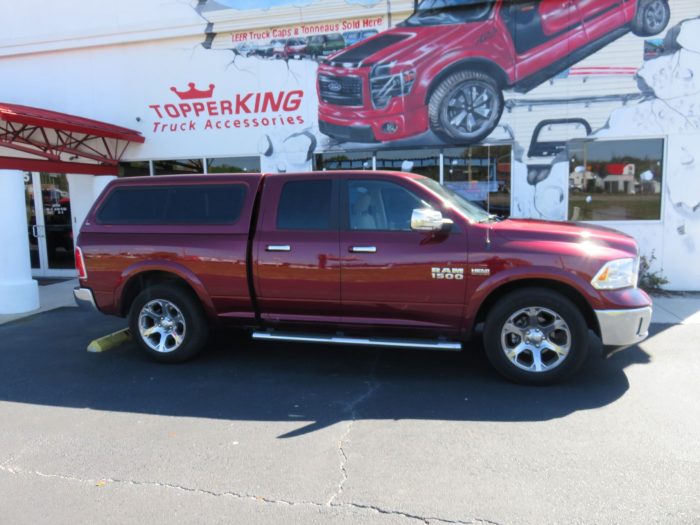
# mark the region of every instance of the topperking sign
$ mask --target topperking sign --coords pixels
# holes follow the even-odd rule
[[[300,111],[305,94],[302,89],[256,92],[228,93],[222,97],[215,96],[216,85],[212,83],[205,89],[198,88],[194,82],[189,82],[186,89],[181,90],[174,86],[170,88],[171,100],[148,105],[152,119],[150,130],[153,134],[182,133],[196,131],[280,127],[305,124],[305,120]]]

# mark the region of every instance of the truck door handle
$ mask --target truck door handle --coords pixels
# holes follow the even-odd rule
[[[353,246],[351,247],[350,248],[350,252],[355,253],[376,253],[377,249],[375,246]]]
[[[271,252],[287,252],[291,251],[291,246],[289,245],[267,245],[266,247],[266,251]]]
[[[38,230],[38,226],[36,225],[32,225],[32,233],[33,237],[38,238],[39,236]]]

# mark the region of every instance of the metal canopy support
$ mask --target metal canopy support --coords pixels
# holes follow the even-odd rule
[[[105,123],[37,108],[0,103],[0,147],[21,153],[18,157],[0,156],[0,168],[49,171],[63,173],[116,174],[118,163],[130,142],[143,143],[144,139],[142,135],[135,131]]]

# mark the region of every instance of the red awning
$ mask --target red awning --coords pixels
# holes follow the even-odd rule
[[[118,126],[90,119],[44,109],[0,102],[0,147],[7,148],[22,153],[16,157],[0,156],[0,168],[11,169],[19,169],[74,173],[116,173],[118,163],[129,143],[143,143],[145,139],[139,132]]]

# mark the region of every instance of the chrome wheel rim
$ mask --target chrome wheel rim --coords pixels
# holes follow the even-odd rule
[[[178,349],[183,343],[186,332],[186,324],[184,316],[179,308],[172,302],[162,299],[156,299],[145,304],[139,314],[138,325],[141,338],[146,345],[153,351],[161,353],[169,353]]]
[[[475,137],[493,125],[498,116],[499,95],[490,84],[474,80],[459,84],[451,91],[443,108],[442,120],[452,135],[467,138]]]
[[[566,359],[570,352],[572,341],[571,331],[562,317],[551,309],[533,306],[521,309],[512,314],[504,324],[501,333],[501,345],[506,358],[517,368],[534,373],[544,373],[560,366]]]
[[[656,0],[649,4],[645,13],[645,21],[647,26],[650,31],[655,32],[662,30],[665,22],[665,9],[662,0]]]

